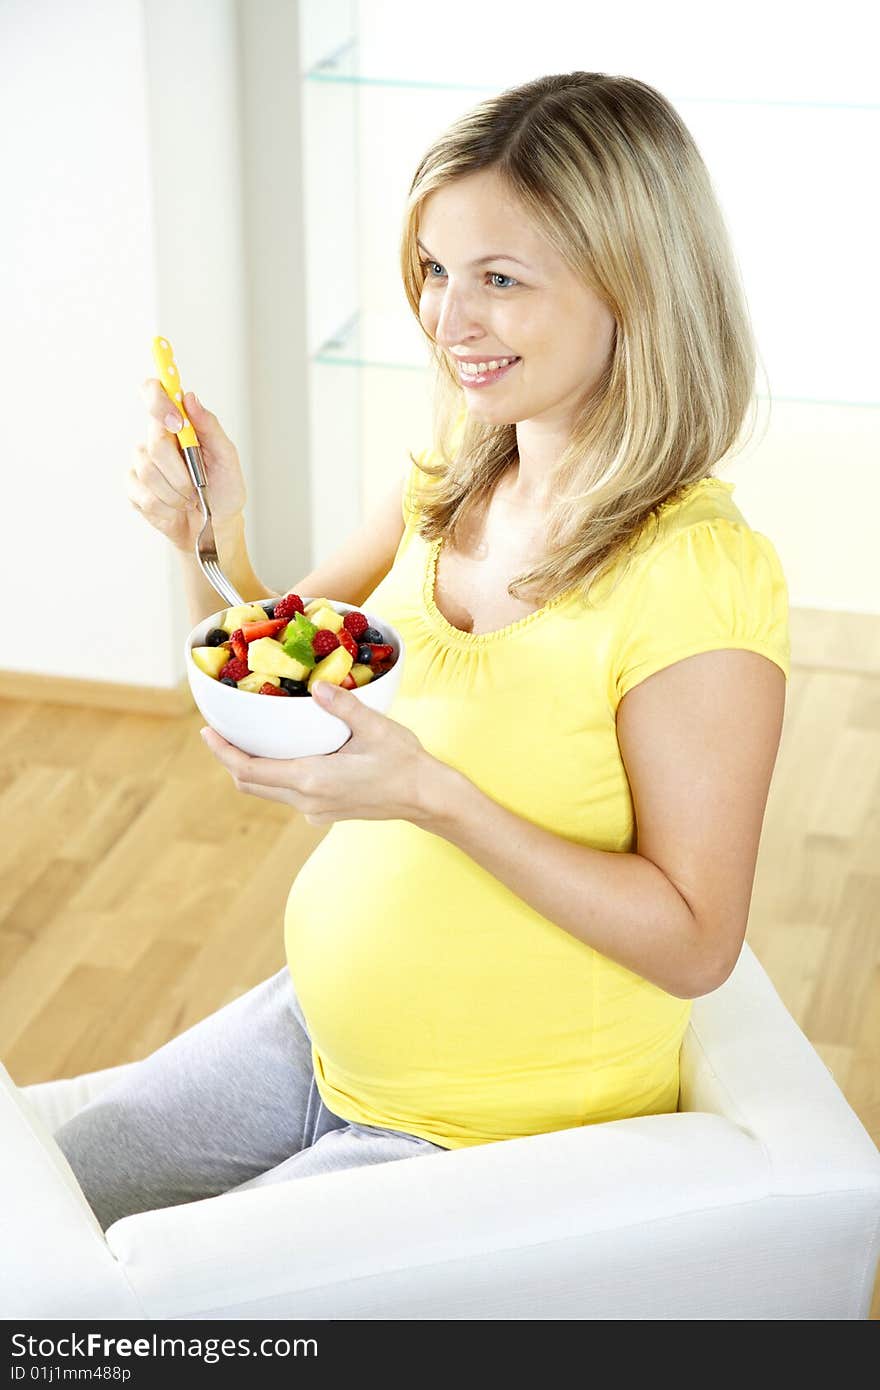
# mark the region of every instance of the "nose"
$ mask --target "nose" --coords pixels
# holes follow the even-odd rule
[[[434,336],[437,343],[448,349],[457,344],[465,344],[474,338],[479,339],[485,336],[485,331],[473,310],[471,297],[465,289],[448,285],[442,292],[439,314],[434,329]]]

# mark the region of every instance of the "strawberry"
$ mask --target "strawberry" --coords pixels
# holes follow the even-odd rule
[[[393,647],[389,644],[369,644],[371,649],[371,665],[386,661],[393,656]]]
[[[263,695],[272,695],[290,697],[291,693],[290,691],[280,686],[276,686],[270,682],[266,681],[260,688],[259,693]]]
[[[340,683],[340,687],[348,689],[356,689],[357,685],[353,678],[349,672]]]
[[[242,629],[237,629],[231,636],[229,640],[231,648],[234,652],[236,657],[247,664],[247,640]]]
[[[268,636],[275,637],[277,633],[288,625],[288,619],[284,617],[280,619],[269,619],[242,624],[240,631],[247,643]]]
[[[358,644],[351,632],[344,627],[337,633],[339,643],[352,655],[353,661],[357,661],[358,651]]]

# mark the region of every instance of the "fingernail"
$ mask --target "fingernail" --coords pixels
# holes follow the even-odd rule
[[[165,425],[170,429],[176,431],[180,430],[182,423],[181,419],[176,415],[169,412],[165,418]]]
[[[200,734],[203,740],[207,742],[207,737],[208,731],[204,728],[200,730]]]

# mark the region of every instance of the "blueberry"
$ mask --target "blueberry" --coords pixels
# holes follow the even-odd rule
[[[226,684],[228,686],[233,687],[237,687],[237,682],[230,678],[226,678],[221,675],[220,679],[220,683]]]
[[[357,659],[359,663],[369,665],[372,660],[372,654],[371,647],[367,644],[359,645]]]
[[[369,627],[364,630],[359,639],[361,643],[372,644],[384,644],[384,636],[377,628]]]
[[[214,628],[209,631],[205,640],[205,646],[214,647],[221,645],[228,640],[229,634],[221,628]]]
[[[274,619],[275,603],[270,603],[267,605],[265,605],[265,611],[268,619]]]
[[[281,677],[280,682],[281,688],[285,689],[293,696],[300,696],[308,694],[307,681]]]

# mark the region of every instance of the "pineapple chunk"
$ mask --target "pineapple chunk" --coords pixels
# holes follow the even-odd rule
[[[327,605],[311,612],[308,616],[318,629],[328,629],[337,634],[343,628],[343,616]]]
[[[270,636],[252,641],[248,647],[248,665],[252,672],[300,680],[304,680],[308,674],[309,668],[288,654],[280,643]]]
[[[373,678],[373,672],[370,666],[356,662],[352,665],[350,673],[357,687],[363,686],[370,682]]]
[[[211,647],[207,646],[200,646],[191,648],[191,654],[194,664],[207,675],[218,680],[222,669],[230,658],[232,654],[228,649],[222,646]]]
[[[308,603],[304,608],[304,616],[310,616],[312,611],[316,611],[322,607],[330,607],[330,601],[326,598],[315,598]]]
[[[280,688],[281,680],[279,676],[257,671],[252,671],[236,683],[237,689],[252,693],[259,693],[263,685],[267,682]]]
[[[308,689],[310,692],[315,681],[323,680],[338,686],[353,666],[353,658],[346,648],[340,646],[330,653],[315,665],[308,679]]]
[[[246,622],[266,621],[266,611],[261,605],[254,603],[236,606],[228,609],[222,621],[219,626],[230,635],[237,630]]]

